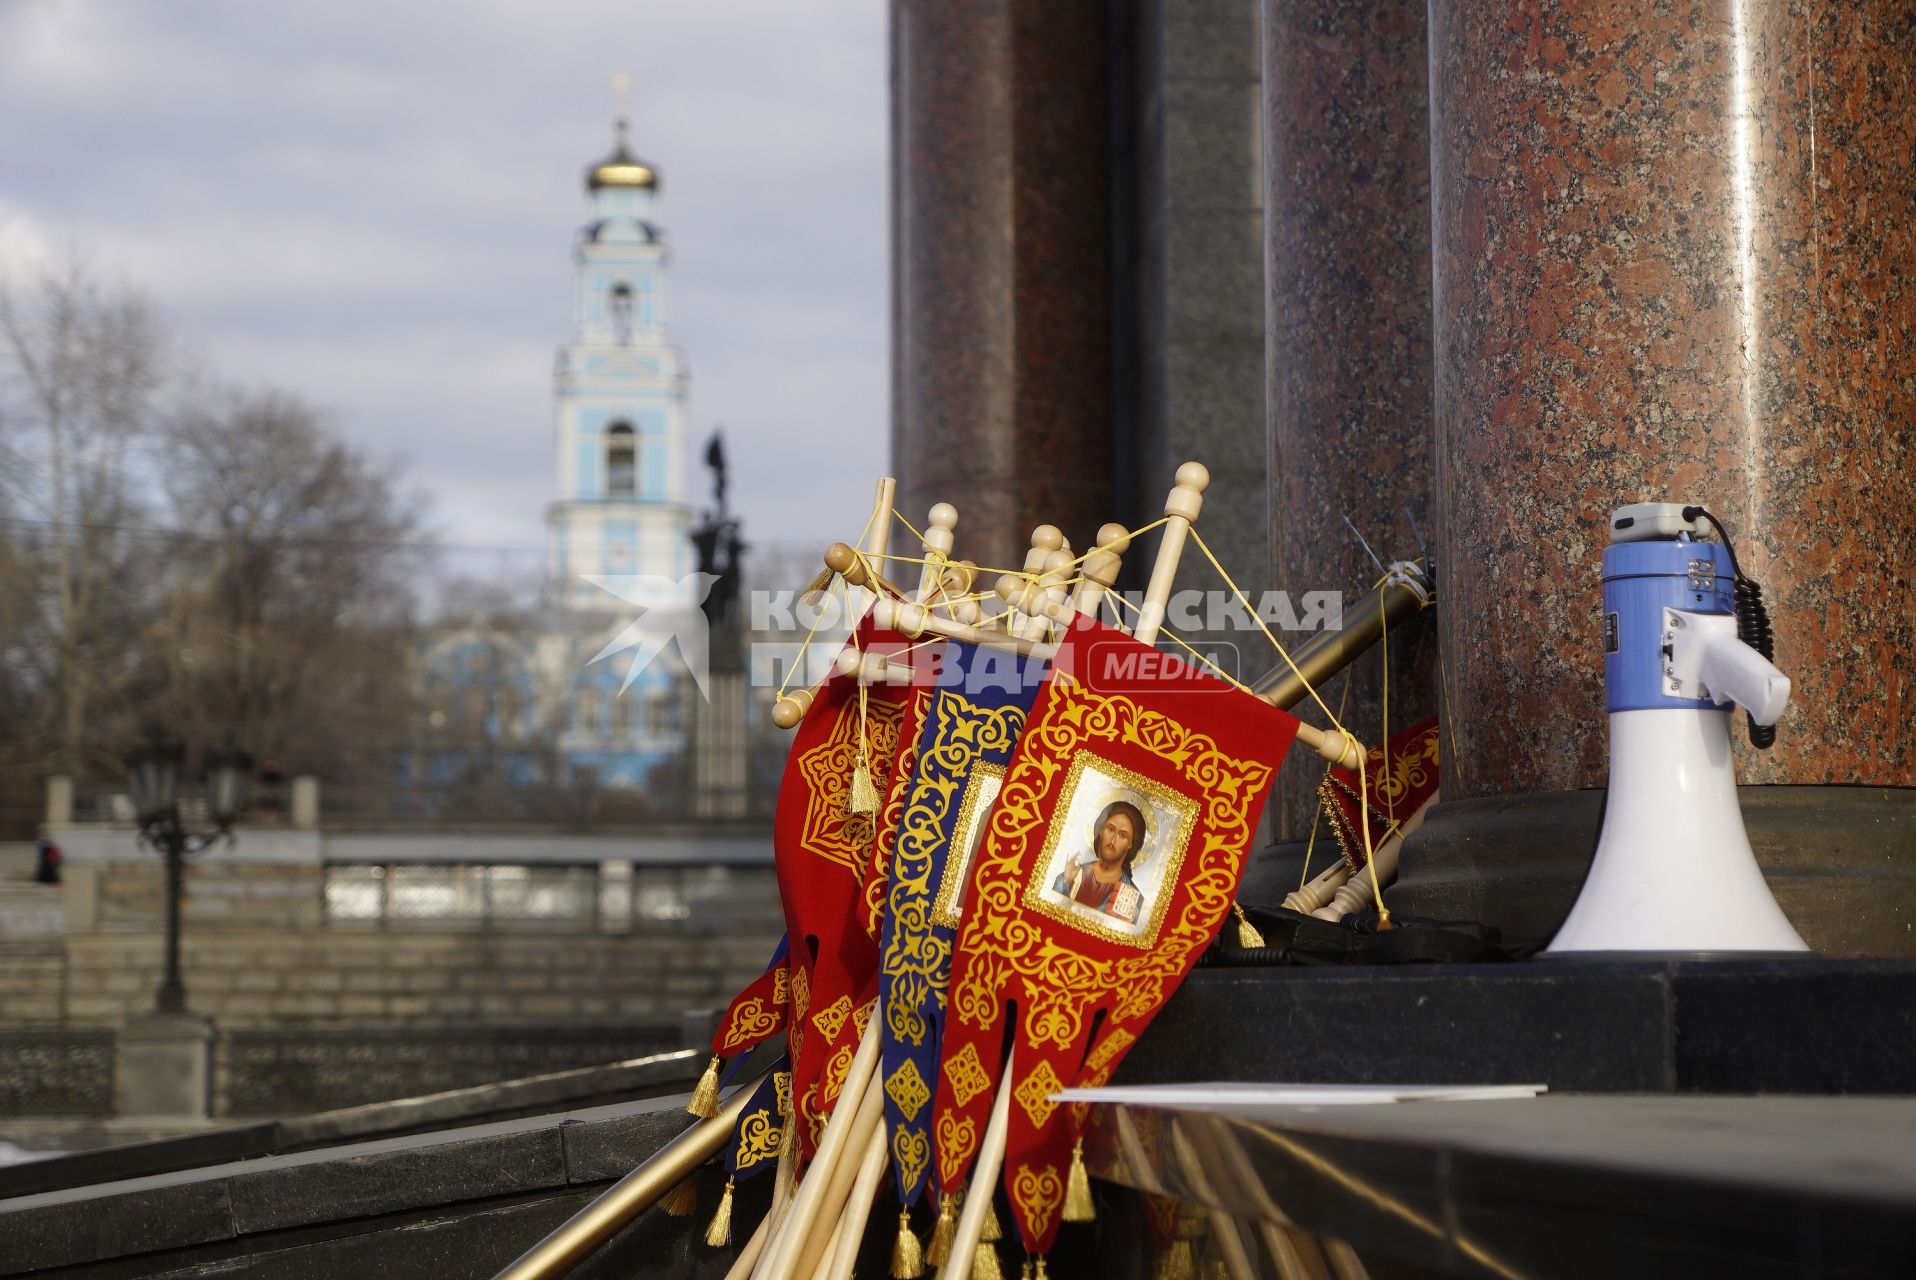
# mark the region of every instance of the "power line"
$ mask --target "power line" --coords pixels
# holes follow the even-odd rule
[[[434,539],[393,539],[334,537],[304,534],[282,534],[241,538],[231,535],[214,535],[184,529],[126,525],[104,522],[72,521],[50,521],[0,516],[0,525],[45,530],[69,529],[117,533],[137,538],[223,545],[232,541],[271,544],[523,552],[545,552],[549,549],[542,544],[460,542]]]

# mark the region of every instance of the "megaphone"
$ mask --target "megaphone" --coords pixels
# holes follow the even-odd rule
[[[1798,953],[1809,950],[1772,897],[1749,844],[1738,801],[1729,734],[1734,705],[1747,709],[1757,741],[1766,743],[1789,698],[1790,681],[1747,641],[1749,608],[1740,636],[1736,594],[1741,581],[1747,602],[1755,587],[1739,573],[1730,544],[1697,540],[1714,518],[1697,506],[1645,502],[1614,511],[1603,566],[1605,669],[1611,752],[1610,778],[1601,835],[1589,874],[1573,909],[1544,954],[1609,953],[1709,954]]]

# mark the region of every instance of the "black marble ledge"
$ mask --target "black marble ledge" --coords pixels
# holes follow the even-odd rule
[[[1570,1092],[1916,1094],[1916,962],[1808,959],[1775,961],[1535,960],[1522,964],[1208,970],[1193,972],[1119,1069],[1118,1084],[1208,1080],[1373,1083],[1541,1083]]]
[[[465,1213],[466,1208],[602,1183],[630,1171],[688,1125],[682,1094],[661,1098],[248,1160],[0,1200],[0,1276],[103,1263],[136,1266],[130,1274],[153,1274],[164,1256],[235,1256],[343,1223],[360,1222],[366,1231],[375,1220]],[[535,1234],[497,1262],[502,1265],[538,1238]]]
[[[244,1123],[198,1133],[71,1153],[0,1168],[0,1205],[9,1198],[93,1183],[117,1182],[141,1176],[332,1146],[630,1101],[667,1092],[690,1091],[708,1056],[693,1049],[660,1055],[282,1119]]]
[[[1242,1108],[1226,1114],[1109,1104],[1093,1108],[1084,1153],[1092,1174],[1121,1185],[1209,1205],[1243,1220],[1296,1228],[1350,1242],[1369,1265],[1388,1262],[1450,1275],[1511,1277],[1906,1276],[1916,1272],[1916,1146],[1916,1099],[1584,1095],[1501,1101]]]

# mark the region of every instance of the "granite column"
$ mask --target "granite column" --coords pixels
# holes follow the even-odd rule
[[[1112,515],[1110,446],[1111,370],[1108,7],[1097,0],[893,0],[894,465],[901,482],[898,505],[914,521],[935,502],[950,501],[961,513],[955,554],[987,564],[1020,565],[1031,528],[1054,522],[1082,549]]]
[[[1910,785],[1916,781],[1909,566],[1916,557],[1916,500],[1907,433],[1916,408],[1916,118],[1916,10],[1901,0],[1775,4],[1693,0],[1661,5],[1432,0],[1430,44],[1437,477],[1449,725],[1444,814],[1407,853],[1401,898],[1419,908],[1515,923],[1517,933],[1553,930],[1583,874],[1549,851],[1594,844],[1601,786],[1608,776],[1598,591],[1607,510],[1638,499],[1702,502],[1728,521],[1744,568],[1764,584],[1776,633],[1776,661],[1796,684],[1774,751],[1737,753],[1744,798],[1753,842],[1782,904],[1811,944],[1837,953],[1908,952],[1913,883],[1893,854],[1911,844]]]
[[[1271,536],[1276,585],[1298,601],[1304,592],[1335,591],[1351,603],[1381,576],[1344,517],[1385,560],[1414,558],[1432,530],[1430,492],[1431,330],[1427,79],[1424,0],[1265,0],[1266,357]],[[1437,711],[1435,629],[1428,613],[1395,633],[1321,692],[1334,710],[1349,690],[1340,719],[1368,743],[1384,731],[1384,653],[1389,652],[1390,726],[1398,730]],[[1322,764],[1295,752],[1282,774],[1279,834],[1301,837],[1310,825]],[[1298,713],[1316,722],[1322,716],[1308,703]]]

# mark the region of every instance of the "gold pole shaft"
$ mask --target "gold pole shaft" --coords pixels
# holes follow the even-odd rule
[[[1253,692],[1281,709],[1290,709],[1308,696],[1307,686],[1318,687],[1375,643],[1386,627],[1395,628],[1425,607],[1426,599],[1408,585],[1394,579],[1378,590],[1368,591],[1353,608],[1345,612],[1340,630],[1320,632],[1291,652],[1292,664],[1281,665],[1252,684]]]
[[[764,1076],[759,1076],[738,1088],[714,1117],[695,1123],[498,1274],[493,1280],[549,1280],[566,1274],[721,1149]]]

